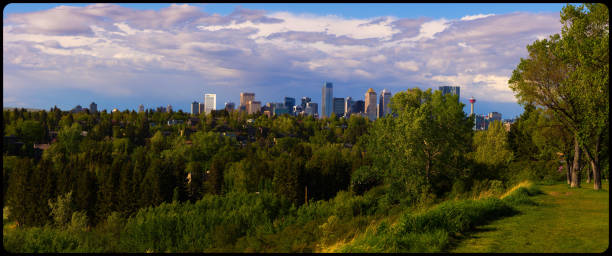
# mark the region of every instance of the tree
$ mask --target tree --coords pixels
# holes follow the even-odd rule
[[[495,169],[507,165],[512,158],[512,153],[509,149],[507,139],[507,133],[501,122],[497,121],[497,120],[490,124],[488,130],[484,131],[480,131],[475,134],[474,140],[474,144],[476,148],[474,154],[476,162],[486,164],[491,166]]]
[[[528,46],[529,58],[521,60],[509,81],[510,87],[517,95],[520,102],[524,104],[536,104],[551,110],[564,126],[574,134],[574,158],[572,172],[571,187],[580,187],[580,182],[578,174],[580,160],[580,151],[584,150],[590,162],[594,175],[594,189],[599,190],[601,186],[599,170],[599,159],[601,139],[608,125],[609,101],[608,97],[609,53],[608,43],[609,31],[608,25],[609,21],[608,10],[604,4],[587,4],[579,7],[568,5],[561,12],[562,35],[556,34],[547,39],[539,40]]]
[[[71,219],[73,213],[75,209],[74,204],[72,198],[72,191],[64,195],[59,195],[56,200],[49,199],[48,204],[51,209],[51,213],[50,213],[54,220],[56,225],[60,227],[65,227]]]
[[[473,133],[472,128],[474,120],[463,112],[463,104],[458,101],[457,96],[451,95],[442,96],[441,92],[437,91],[432,93],[431,89],[425,91],[415,88],[394,95],[391,101],[392,112],[398,117],[386,116],[376,121],[369,133],[367,147],[368,154],[373,160],[373,167],[383,171],[385,180],[402,188],[409,194],[429,195],[433,192],[438,194],[450,189],[449,181],[461,171],[464,166],[463,154],[471,150]]]

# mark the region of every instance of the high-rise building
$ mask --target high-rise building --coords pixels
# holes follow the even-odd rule
[[[459,99],[460,95],[460,87],[458,86],[440,86],[439,89],[442,93],[443,96],[447,94],[457,95]]]
[[[243,92],[241,93],[240,94],[240,105],[241,107],[244,106],[246,107],[247,106],[249,101],[254,101],[255,99],[255,93]],[[248,113],[248,110],[247,111]]]
[[[172,113],[173,112],[172,107],[171,105],[167,105],[166,111],[169,113]]]
[[[141,103],[139,106],[139,108],[138,112],[140,113],[144,112],[144,107]]]
[[[344,98],[335,98],[334,96],[333,101],[333,113],[338,117],[344,116],[345,102]]]
[[[191,105],[191,114],[194,115],[198,115],[199,113],[199,103],[196,101],[194,101]]]
[[[209,114],[212,110],[216,110],[216,94],[205,94],[204,97],[205,113]]]
[[[97,104],[94,102],[93,101],[90,105],[90,109],[89,107],[90,113],[96,113],[97,111]]]
[[[330,117],[333,110],[333,83],[329,82],[325,82],[325,83],[322,89],[322,108],[321,117]]]
[[[205,113],[205,105],[202,101],[200,104],[199,102],[199,114]]]
[[[316,116],[318,115],[318,104],[313,102],[308,102],[307,104],[306,102],[306,107],[305,112],[307,115],[311,115]]]
[[[391,113],[390,106],[389,107],[390,100],[392,96],[390,91],[385,90],[384,88],[380,95],[380,98],[378,110],[378,117],[382,117]]]
[[[502,117],[501,113],[495,112],[490,112],[488,115],[490,121],[496,120],[501,122],[502,118]]]
[[[271,106],[271,111],[273,115],[277,115],[288,114],[289,112],[289,108],[286,107],[285,103],[272,103]]]
[[[235,103],[231,102],[226,102],[225,105],[225,110],[229,112],[234,110],[235,108]]]
[[[259,101],[249,101],[247,105],[247,113],[249,114],[253,114],[259,112],[260,112],[261,108],[261,102]]]
[[[284,103],[285,107],[289,109],[293,109],[293,106],[295,106],[295,98],[291,97],[284,97]]]
[[[345,117],[346,117],[350,116],[352,104],[353,104],[352,97],[348,96],[350,97],[346,97],[345,101],[345,105],[344,109],[345,115],[344,113]]]
[[[369,88],[367,92],[365,94],[365,113],[368,118],[372,121],[376,119],[377,117],[377,108],[376,97],[377,99],[376,92],[371,88]]]
[[[365,111],[365,102],[361,100],[358,100],[354,102],[351,107],[351,114],[364,113]]]
[[[307,103],[310,102],[311,102],[311,98],[309,97],[302,97],[301,100],[301,104],[302,110],[305,110],[306,108]]]
[[[470,117],[471,116],[475,115],[474,114],[474,104],[476,101],[472,96],[469,100],[469,101],[471,105]],[[474,124],[473,129],[477,129],[478,123],[477,124],[477,120],[475,117],[474,122]]]

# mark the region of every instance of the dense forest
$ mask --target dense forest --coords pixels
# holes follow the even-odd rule
[[[181,112],[128,111],[72,113],[55,108],[35,112],[16,109],[3,112],[3,214],[19,230],[3,236],[4,247],[10,251],[83,251],[134,252],[157,251],[187,252],[194,251],[316,251],[350,235],[353,230],[375,225],[379,233],[397,237],[400,231],[390,231],[389,223],[374,223],[379,216],[398,216],[404,231],[427,230],[431,241],[438,241],[471,225],[431,227],[414,221],[413,213],[434,205],[467,209],[490,209],[473,215],[483,219],[508,213],[510,206],[499,200],[471,201],[501,194],[524,180],[547,183],[566,181],[571,187],[580,186],[582,178],[599,190],[602,181],[609,178],[608,139],[608,71],[608,66],[607,29],[607,7],[600,5],[585,5],[589,11],[568,5],[562,13],[563,33],[528,45],[529,58],[521,60],[509,83],[525,110],[508,129],[496,121],[485,131],[473,131],[474,118],[463,112],[464,105],[453,95],[442,95],[440,91],[410,89],[395,94],[391,101],[392,114],[372,122],[363,117],[314,119],[310,116],[274,116],[222,110],[196,116]],[[417,242],[401,239],[375,250],[382,251],[415,250]],[[597,30],[605,17],[605,31]]]

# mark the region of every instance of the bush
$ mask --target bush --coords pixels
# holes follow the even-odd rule
[[[362,166],[357,169],[351,174],[351,182],[350,187],[352,191],[359,195],[376,186],[382,184],[382,176],[380,171],[376,167],[368,166]]]

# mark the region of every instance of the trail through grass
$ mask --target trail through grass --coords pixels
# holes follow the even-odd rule
[[[507,218],[496,220],[486,225],[480,226],[470,233],[449,251],[458,253],[467,252],[504,252],[569,253],[597,253],[605,251],[609,246],[609,183],[604,183],[601,191],[594,191],[591,184],[582,184],[582,188],[576,189],[571,189],[565,184],[545,185],[538,186],[544,193],[531,198],[539,205],[520,205],[516,207],[521,213]]]

